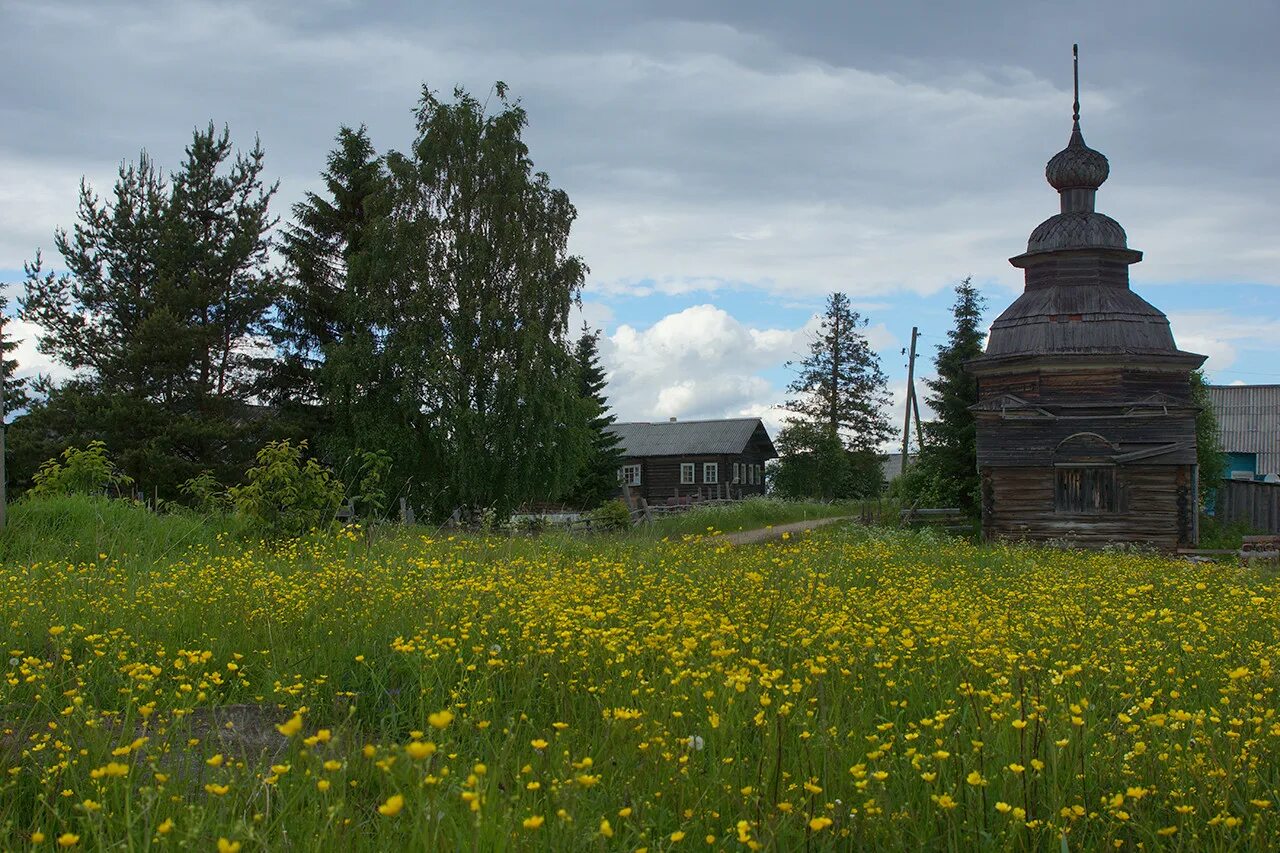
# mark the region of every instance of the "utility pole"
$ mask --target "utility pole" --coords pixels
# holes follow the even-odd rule
[[[913,326],[909,351],[908,370],[905,403],[905,417],[902,438],[902,458],[901,473],[905,473],[908,466],[908,453],[913,408],[916,412],[917,431],[919,431],[919,417],[914,388],[914,365],[916,358],[917,339],[919,335],[918,328]]]

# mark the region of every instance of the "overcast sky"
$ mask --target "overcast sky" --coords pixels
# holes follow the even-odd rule
[[[281,182],[277,214],[312,188],[339,124],[366,124],[379,151],[410,146],[413,104],[423,83],[445,93],[459,84],[481,95],[502,79],[528,111],[531,155],[580,211],[571,245],[591,266],[583,313],[602,330],[613,403],[624,419],[762,414],[775,424],[789,359],[799,355],[824,293],[844,289],[871,321],[870,334],[900,395],[904,346],[913,324],[924,331],[922,372],[948,326],[951,285],[970,274],[989,298],[991,319],[1015,297],[1021,279],[1006,259],[1023,251],[1031,228],[1058,209],[1042,166],[1066,141],[1070,130],[1071,42],[1081,42],[1083,125],[1087,141],[1111,158],[1111,178],[1099,193],[1099,209],[1118,219],[1147,258],[1132,270],[1135,290],[1169,314],[1180,346],[1208,354],[1212,380],[1280,383],[1280,51],[1280,2],[1253,2],[951,3],[756,2],[396,2],[73,2],[0,0],[0,278],[13,283],[39,247],[53,258],[52,230],[73,225],[79,179],[107,191],[120,162],[146,148],[162,166],[175,167],[193,126],[226,122],[239,145],[261,138],[270,174]],[[20,355],[27,371],[51,369],[28,342]]]

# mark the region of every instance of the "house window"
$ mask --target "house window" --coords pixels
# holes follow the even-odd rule
[[[680,483],[683,485],[694,484],[696,481],[696,468],[695,463],[681,463],[680,468]]]
[[[718,475],[718,463],[704,463],[703,468],[703,482],[706,484],[714,484],[719,482]]]
[[[740,483],[742,479],[741,463],[735,462],[733,465],[733,478],[732,482],[736,484]]]
[[[637,486],[641,485],[641,464],[629,464],[621,467],[619,473],[620,482],[630,486]]]
[[[1055,510],[1059,512],[1076,513],[1113,513],[1118,511],[1118,494],[1116,468],[1108,466],[1092,467],[1060,467],[1055,470]]]
[[[753,464],[750,467],[750,479],[752,485],[759,485],[760,481],[759,472],[759,465]]]

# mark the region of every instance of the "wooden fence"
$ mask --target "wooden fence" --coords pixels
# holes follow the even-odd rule
[[[1280,534],[1280,484],[1255,481],[1226,479],[1219,482],[1215,506],[1215,516],[1224,524],[1243,524],[1260,533]]]

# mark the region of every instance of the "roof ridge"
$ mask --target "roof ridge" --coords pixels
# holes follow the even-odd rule
[[[742,422],[751,421],[763,421],[760,416],[745,416],[743,417],[672,420],[646,421],[616,421],[613,425],[641,425],[664,426],[675,424],[708,423]]]

